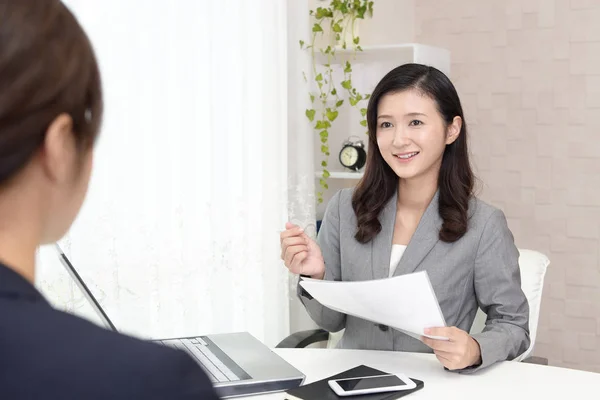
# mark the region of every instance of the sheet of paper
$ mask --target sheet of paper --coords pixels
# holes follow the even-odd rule
[[[300,285],[321,304],[333,310],[392,327],[418,339],[422,336],[426,336],[438,339],[448,339],[440,337],[425,335],[424,329],[430,327],[444,327],[446,324],[426,271],[397,276],[387,279],[351,282],[327,281],[302,278]]]

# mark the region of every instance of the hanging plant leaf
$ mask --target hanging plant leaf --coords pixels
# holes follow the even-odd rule
[[[314,109],[307,109],[305,113],[309,121],[313,122],[316,112]]]
[[[330,128],[331,126],[330,122],[326,120],[320,120],[316,122],[315,129],[319,130],[326,129]]]
[[[327,15],[327,11],[325,8],[319,7],[318,6],[315,16],[318,20],[325,18]]]
[[[346,61],[345,67],[344,69],[344,73],[351,73],[352,71],[352,67],[349,61]]]
[[[331,121],[334,121],[337,117],[339,113],[336,111],[328,110],[326,114],[328,119]]]

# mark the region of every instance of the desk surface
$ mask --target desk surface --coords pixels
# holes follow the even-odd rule
[[[507,400],[510,392],[512,398],[529,400],[564,399],[582,390],[591,390],[596,394],[600,385],[600,374],[570,369],[516,362],[502,362],[474,374],[461,374],[445,371],[433,354],[327,349],[278,349],[274,351],[305,374],[307,383],[322,379],[358,365],[363,364],[388,372],[400,372],[425,382],[425,388],[405,398],[413,400],[426,399],[463,399]],[[270,400],[285,400],[284,392],[259,396],[252,396],[251,399]]]

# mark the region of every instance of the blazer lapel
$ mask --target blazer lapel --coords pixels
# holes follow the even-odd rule
[[[396,214],[397,204],[397,190],[383,209],[379,217],[379,220],[382,226],[382,230],[376,235],[372,242],[372,261],[373,279],[382,279],[390,277],[389,276],[391,251]]]
[[[410,273],[414,272],[418,267],[422,261],[433,248],[439,240],[439,231],[443,222],[439,214],[439,192],[436,192],[432,200],[421,218],[416,230],[411,239],[402,257],[398,266],[395,271],[394,276]],[[395,217],[392,223],[392,233]]]

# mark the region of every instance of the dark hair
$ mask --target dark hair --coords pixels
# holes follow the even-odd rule
[[[63,112],[71,116],[79,150],[93,146],[100,127],[103,109],[100,75],[96,59],[89,39],[73,15],[60,0],[0,0],[0,185],[15,176],[29,161],[44,141],[46,132],[51,122]]]
[[[378,84],[374,90],[368,104],[367,117],[369,133],[369,146],[365,173],[354,192],[352,200],[353,209],[357,217],[358,225],[355,237],[360,243],[367,243],[381,231],[381,224],[378,219],[379,214],[397,189],[398,177],[382,157],[377,142],[377,118],[379,101],[386,94],[415,89],[434,100],[443,118],[449,125],[457,115],[462,118],[462,128],[458,137],[452,144],[446,146],[443,156],[438,182],[439,188],[439,214],[443,221],[438,237],[445,242],[453,242],[459,239],[466,233],[468,225],[468,211],[469,201],[473,194],[474,178],[469,159],[467,144],[467,128],[458,94],[448,77],[434,67],[411,63],[397,67],[389,72]]]

